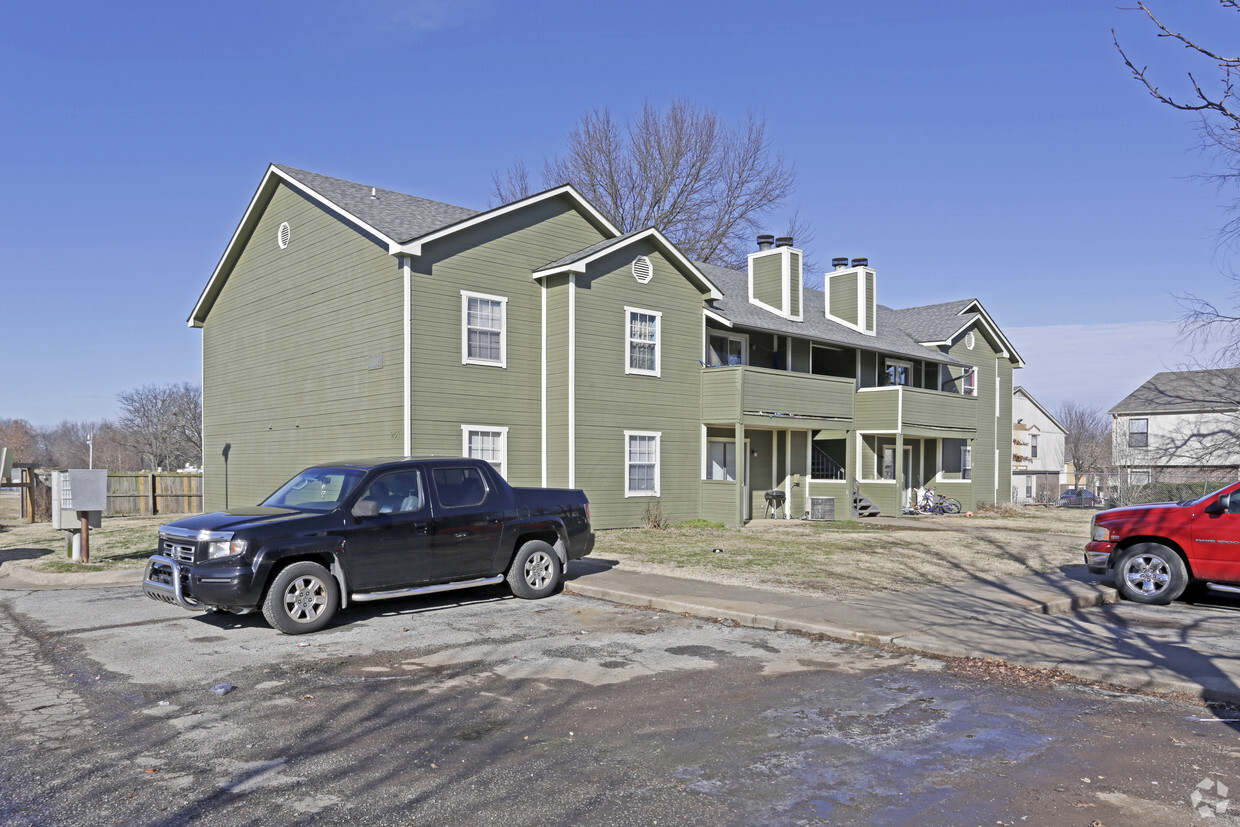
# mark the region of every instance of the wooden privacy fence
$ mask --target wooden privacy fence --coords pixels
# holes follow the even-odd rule
[[[108,474],[107,509],[102,516],[130,516],[193,513],[201,512],[203,505],[202,475],[179,473],[133,473],[116,472]]]

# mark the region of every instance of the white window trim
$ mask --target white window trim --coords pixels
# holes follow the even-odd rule
[[[623,453],[623,475],[626,498],[635,497],[660,497],[661,483],[661,432],[651,431],[635,431],[625,430],[624,434]],[[629,488],[630,470],[630,437],[654,437],[654,491],[633,491]]]
[[[479,293],[461,290],[461,354],[462,364],[473,364],[495,366],[506,369],[507,309],[507,297]],[[471,298],[476,299],[499,302],[501,306],[500,331],[500,360],[483,359],[469,356],[469,302]]]
[[[662,324],[662,312],[633,307],[625,306],[624,329],[624,362],[626,374],[645,375],[657,377],[661,376],[661,346],[663,322]],[[635,314],[655,316],[654,355],[655,370],[648,370],[631,367],[631,349],[633,342],[630,336],[632,317]]]
[[[483,432],[490,433],[498,433],[500,437],[500,468],[496,470],[507,480],[507,443],[509,427],[505,426],[491,426],[462,424],[462,449],[461,456],[470,457],[470,434]]]
[[[966,373],[962,378],[962,390],[965,396],[977,397],[979,384],[979,369],[975,366],[967,369]],[[969,381],[970,377],[972,381],[970,386]]]

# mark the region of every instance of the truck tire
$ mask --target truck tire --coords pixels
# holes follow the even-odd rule
[[[1114,568],[1114,581],[1117,588],[1124,597],[1135,602],[1152,605],[1168,604],[1182,595],[1188,584],[1188,572],[1182,559],[1171,549],[1158,543],[1141,543],[1126,550],[1121,554]]]
[[[549,596],[557,590],[560,584],[562,569],[559,558],[552,546],[543,541],[532,540],[526,542],[519,548],[507,573],[507,581],[510,589],[515,596],[525,599],[537,599]]]
[[[328,625],[340,605],[338,585],[328,570],[316,563],[303,561],[292,564],[280,571],[270,586],[263,602],[263,615],[272,627],[285,634],[294,635],[317,631]]]

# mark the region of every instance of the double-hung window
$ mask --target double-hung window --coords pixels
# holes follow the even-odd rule
[[[1128,446],[1132,448],[1144,448],[1148,447],[1148,420],[1147,418],[1129,420],[1128,437]]]
[[[978,369],[975,366],[967,369],[963,376],[963,394],[969,396],[977,396],[978,387],[977,376]]]
[[[1030,455],[1031,459],[1036,459],[1038,456],[1038,434],[1030,434]]]
[[[961,467],[961,479],[968,480],[972,478],[971,446],[965,446],[960,447]]]
[[[659,496],[660,460],[659,452],[661,432],[625,431],[625,442],[626,460],[625,477],[626,481],[625,496]]]
[[[660,342],[661,312],[626,307],[626,373],[660,376]]]
[[[502,477],[507,477],[506,458],[507,427],[461,425],[463,439],[462,454],[467,457],[485,461],[492,465]]]
[[[506,367],[506,298],[462,291],[462,363],[491,365]]]

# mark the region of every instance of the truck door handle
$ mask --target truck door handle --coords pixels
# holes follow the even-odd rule
[[[453,537],[457,539],[464,539],[470,536],[471,532],[467,530],[461,530],[453,533]]]

